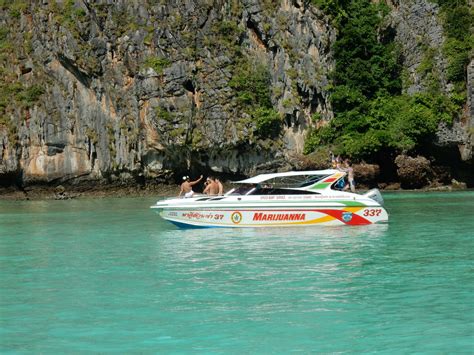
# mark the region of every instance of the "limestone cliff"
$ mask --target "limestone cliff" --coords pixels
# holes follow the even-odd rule
[[[439,80],[440,89],[449,94],[453,89],[446,76],[448,62],[443,54],[443,46],[446,39],[440,17],[438,4],[425,0],[396,0],[388,2],[392,6],[391,25],[396,31],[396,40],[401,46],[406,70],[405,89],[408,93],[416,93],[427,89],[434,76]],[[467,69],[467,100],[463,111],[452,125],[441,124],[437,136],[437,144],[444,147],[454,147],[459,150],[461,160],[472,162],[473,157],[472,153],[474,141],[473,133],[474,123],[474,112],[472,106],[473,98],[474,65],[472,60]]]
[[[0,180],[3,185],[16,183],[23,186],[45,183],[100,181],[148,182],[170,180],[184,173],[197,174],[207,172],[240,175],[288,167],[288,157],[302,152],[305,134],[312,123],[311,117],[315,112],[328,121],[333,117],[328,95],[329,75],[333,67],[332,48],[336,35],[327,17],[310,2],[301,0],[227,0],[127,1],[38,0],[15,2],[11,5],[0,5],[0,38],[2,75],[0,109]],[[414,75],[419,58],[411,48],[414,29],[425,34],[436,48],[442,40],[442,28],[436,25],[436,7],[424,0],[410,1],[394,1],[394,27],[407,52],[406,61],[410,73]],[[260,92],[243,92],[236,83],[240,75],[243,82],[261,76],[270,89],[268,100],[278,116],[272,115],[268,108],[258,106]],[[454,144],[466,147],[465,159],[472,159],[472,67],[471,63],[469,88],[471,108]],[[423,81],[415,79],[409,90],[422,89]],[[253,112],[244,104],[254,96]],[[440,55],[439,70],[443,72],[443,59]]]
[[[281,165],[286,153],[300,150],[310,114],[318,110],[330,119],[331,111],[324,89],[331,66],[330,47],[335,35],[320,12],[298,1],[283,1],[276,5],[269,1],[208,1],[146,2],[125,0],[112,2],[60,1],[41,1],[14,8],[3,7],[1,15],[3,42],[8,48],[2,59],[7,73],[4,91],[14,96],[5,105],[0,133],[0,165],[3,178],[20,178],[23,184],[80,179],[149,179],[189,170],[247,174],[260,167]],[[256,134],[255,124],[238,104],[229,83],[239,65],[248,60],[253,65],[264,64],[270,76],[271,101],[284,118],[283,133],[276,138]],[[22,93],[39,84],[39,96],[32,102],[22,103],[18,93],[7,86],[18,85]]]

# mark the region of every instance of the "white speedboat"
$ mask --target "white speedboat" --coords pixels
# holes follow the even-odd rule
[[[159,201],[151,207],[159,212],[162,218],[181,227],[275,227],[321,225],[362,225],[388,222],[388,215],[383,206],[383,199],[378,189],[373,189],[362,195],[336,189],[347,173],[337,170],[330,169],[313,171],[300,171],[259,175],[248,179],[236,182],[237,186],[222,196],[216,196],[196,195],[191,198],[172,198]]]

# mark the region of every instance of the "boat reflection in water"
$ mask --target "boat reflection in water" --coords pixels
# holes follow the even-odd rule
[[[329,169],[327,170],[286,172],[286,173],[263,174],[244,180],[236,182],[238,186],[222,196],[209,196],[201,195],[190,198],[173,198],[159,201],[150,208],[157,210],[162,217],[180,227],[188,228],[205,227],[231,227],[235,228],[250,227],[281,227],[319,225],[335,226],[342,225],[366,225],[378,223],[384,223],[388,221],[388,215],[383,206],[383,198],[378,190],[374,189],[362,195],[336,189],[344,180],[346,172]]]

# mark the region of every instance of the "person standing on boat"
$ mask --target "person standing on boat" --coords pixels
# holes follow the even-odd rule
[[[348,185],[345,186],[345,189],[350,188],[351,192],[355,193],[355,185],[354,174],[352,166],[352,164],[347,158],[344,162],[345,167],[344,168],[343,170],[348,173]]]
[[[342,166],[341,158],[339,155],[335,156],[331,151],[331,165],[333,169],[341,170]]]
[[[220,196],[224,195],[224,189],[223,185],[220,180],[221,179],[217,178],[215,180],[218,185],[218,195]]]
[[[190,181],[190,177],[188,176],[183,176],[183,183],[181,184],[181,188],[180,192],[178,196],[180,197],[183,193],[185,198],[189,198],[193,196],[194,192],[191,187],[198,183],[202,180],[203,176],[201,174],[200,178],[194,181]]]
[[[207,180],[207,185],[203,192],[204,193],[208,195],[217,195],[218,193],[219,188],[217,183],[214,177],[208,177]]]

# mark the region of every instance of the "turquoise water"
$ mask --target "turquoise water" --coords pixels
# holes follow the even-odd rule
[[[448,353],[474,352],[474,192],[457,193],[396,193],[384,195],[391,220],[389,224],[357,227],[314,227],[291,229],[232,229],[180,230],[161,220],[147,207],[155,201],[149,198],[129,198],[92,200],[0,202],[0,353],[74,353],[97,352],[140,353],[261,353],[315,352]]]

